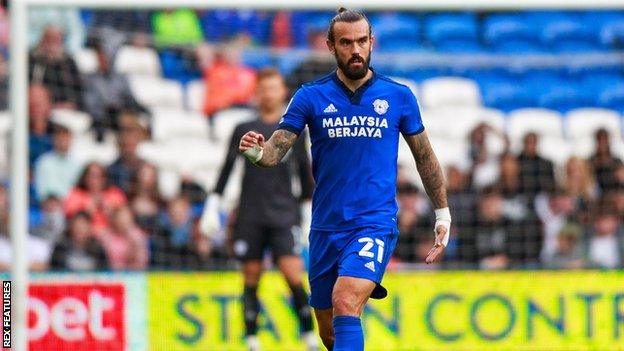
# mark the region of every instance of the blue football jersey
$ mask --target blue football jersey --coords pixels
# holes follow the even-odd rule
[[[313,173],[316,184],[313,198],[312,219],[312,229],[319,231],[341,231],[367,227],[390,228],[396,231],[396,216],[398,208],[395,200],[396,188],[398,145],[400,134],[412,135],[421,133],[424,129],[416,98],[409,88],[377,73],[355,92],[349,90],[334,72],[318,80],[303,85],[292,98],[278,127],[299,134],[307,125],[310,133]]]

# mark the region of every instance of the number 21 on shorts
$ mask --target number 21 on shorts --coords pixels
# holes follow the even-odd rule
[[[377,238],[373,239],[369,237],[363,237],[357,240],[360,243],[365,243],[361,250],[357,253],[361,256],[365,257],[374,258],[376,253],[371,252],[371,248],[372,250],[376,243],[377,245],[377,262],[382,263],[384,252],[384,242]]]

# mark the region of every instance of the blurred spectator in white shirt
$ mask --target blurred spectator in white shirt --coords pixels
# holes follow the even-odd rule
[[[597,208],[594,216],[593,229],[590,236],[588,246],[588,259],[591,265],[603,268],[616,268],[621,266],[622,262],[622,250],[623,242],[619,219],[615,213],[608,205],[602,205]]]
[[[64,125],[53,123],[53,150],[43,154],[35,163],[35,185],[38,197],[42,200],[52,196],[60,198],[64,198],[76,183],[82,170],[81,163],[69,153],[72,138],[71,131]]]

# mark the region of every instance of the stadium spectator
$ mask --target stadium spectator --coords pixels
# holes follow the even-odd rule
[[[109,227],[109,216],[117,209],[126,205],[126,196],[120,189],[110,184],[103,166],[97,163],[90,163],[85,167],[77,185],[71,190],[65,200],[64,206],[66,215],[70,217],[81,211],[85,211],[92,216],[94,229],[98,234]]]
[[[51,268],[57,270],[86,271],[103,270],[107,268],[106,256],[103,248],[101,244],[96,238],[93,232],[91,218],[87,212],[79,212],[69,220],[69,225],[64,237],[55,247],[52,255],[51,264]]]
[[[7,63],[4,54],[0,51],[0,111],[7,110],[8,108],[8,78]]]
[[[0,3],[0,53],[5,54],[8,48],[9,42],[9,19],[7,5],[7,0],[1,0]]]
[[[53,135],[53,150],[45,153],[39,157],[35,164],[34,175],[36,190],[39,199],[45,199],[51,196],[59,198],[64,198],[75,184],[79,176],[82,169],[81,163],[69,153],[72,136],[71,131],[65,126],[59,123],[52,123]]]
[[[198,268],[200,261],[197,251],[194,220],[189,200],[181,195],[173,199],[168,203],[166,215],[161,218],[160,229],[155,235],[153,239],[154,251],[158,253],[153,256],[153,262],[156,267],[161,267],[182,269],[187,268]]]
[[[565,169],[565,175],[562,186],[565,191],[573,197],[579,212],[581,224],[587,224],[589,212],[591,207],[598,197],[598,188],[594,179],[588,162],[578,157],[572,157],[566,162]]]
[[[621,224],[611,205],[605,201],[597,207],[594,216],[593,229],[591,233],[588,245],[588,259],[590,264],[595,267],[606,268],[616,268],[621,266],[624,255],[624,235],[622,231]]]
[[[523,137],[523,147],[522,152],[518,155],[518,159],[520,166],[520,190],[528,196],[534,196],[541,192],[549,193],[555,188],[554,167],[552,162],[542,157],[538,153],[538,134],[530,132]]]
[[[546,262],[552,259],[557,246],[557,236],[564,225],[571,221],[578,221],[576,204],[573,197],[563,189],[557,188],[548,195],[550,196],[542,195],[535,199],[535,210],[542,224],[544,236],[542,250],[540,254],[542,262]]]
[[[28,11],[28,35],[29,47],[33,47],[37,44],[39,40],[49,27],[53,26],[59,28],[65,35],[64,40],[69,52],[73,54],[79,51],[83,46],[85,42],[86,34],[85,26],[81,17],[79,9],[74,7],[63,7],[39,6]]]
[[[447,168],[446,174],[447,182],[447,194],[450,204],[454,227],[459,231],[465,226],[469,224],[475,214],[474,207],[476,203],[476,194],[474,190],[468,186],[468,175],[457,166],[452,165]],[[451,240],[453,240],[453,233],[451,233]]]
[[[29,79],[32,84],[42,84],[46,86],[51,94],[54,106],[58,108],[83,109],[82,92],[83,94],[81,78],[76,64],[72,57],[66,52],[63,41],[64,34],[61,28],[54,26],[50,26],[45,29],[38,45],[30,52],[29,59]]]
[[[460,234],[460,256],[464,260],[472,263],[476,263],[481,269],[503,269],[509,266],[509,262],[507,242],[508,232],[513,229],[511,222],[504,217],[503,210],[503,198],[499,191],[494,187],[489,187],[482,190],[477,207],[477,214],[472,225],[468,231]]]
[[[59,242],[66,227],[66,220],[62,202],[60,199],[54,196],[50,196],[41,202],[41,211],[37,222],[31,225],[33,235],[37,236],[44,239],[52,245],[54,245]]]
[[[293,29],[291,23],[292,19],[291,12],[287,11],[278,11],[272,19],[270,28],[271,34],[271,47],[276,48],[290,48],[293,44]],[[323,45],[325,41],[323,38]]]
[[[596,147],[595,152],[591,157],[589,162],[592,166],[594,176],[602,192],[605,193],[616,188],[620,185],[617,180],[615,172],[622,165],[622,161],[613,155],[611,151],[609,136],[608,132],[604,129],[600,129],[595,134],[595,143]]]
[[[311,50],[306,59],[294,69],[287,79],[287,85],[292,95],[304,83],[313,81],[326,74],[336,69],[336,64],[335,60],[327,50],[326,41],[326,31],[316,30],[309,33],[309,46]]]
[[[123,205],[113,210],[111,216],[111,224],[110,228],[103,231],[99,235],[101,241],[105,250],[110,268],[114,270],[143,270],[147,268],[149,260],[148,240],[146,235],[136,224],[132,213],[128,206]]]
[[[31,85],[29,88],[28,106],[29,110],[29,123],[30,127],[29,138],[29,164],[31,168],[37,159],[43,154],[52,150],[52,139],[49,130],[49,122],[52,106],[51,99],[48,89],[41,85]]]
[[[218,111],[232,106],[249,104],[254,94],[256,82],[256,76],[253,69],[243,66],[240,62],[240,49],[234,44],[224,44],[215,50],[213,50],[206,46],[199,47],[197,52],[198,56],[198,61],[202,70],[206,86],[206,90],[203,107],[203,113],[209,117]]]
[[[119,31],[125,35],[129,34],[138,35],[151,33],[151,23],[150,18],[152,14],[151,11],[143,10],[109,10],[99,9],[92,11],[90,26],[95,35],[98,35],[102,29]]]
[[[568,223],[562,227],[557,236],[557,246],[554,255],[546,261],[544,263],[546,268],[555,269],[579,269],[586,266],[585,255],[582,240],[583,231],[580,225],[573,223]]]
[[[487,139],[487,135],[494,135],[501,138],[504,141],[506,150],[508,146],[508,141],[507,137],[486,123],[480,123],[470,132],[469,137],[470,144],[469,149],[469,158],[471,162],[471,166],[469,172],[471,186],[477,190],[486,187],[491,186],[495,184],[500,174],[500,163],[497,155],[488,148]]]
[[[500,176],[496,186],[500,190],[504,200],[503,211],[507,217],[519,220],[526,218],[529,214],[530,208],[532,207],[529,203],[529,199],[526,198],[525,194],[521,192],[520,185],[520,166],[518,161],[511,153],[505,153],[500,158]]]
[[[107,169],[107,174],[112,184],[118,187],[127,193],[133,185],[132,181],[142,162],[136,154],[137,147],[141,142],[145,140],[145,135],[140,126],[135,128],[124,128],[117,136],[119,151],[119,157]]]
[[[403,262],[414,263],[422,263],[433,243],[434,238],[431,234],[432,219],[431,209],[427,199],[420,194],[418,188],[411,184],[406,184],[397,187],[397,201],[399,209],[397,220],[400,235],[394,253],[394,258]],[[426,242],[427,249],[424,256],[420,257],[422,253],[420,249],[422,242]]]
[[[9,234],[9,211],[7,190],[4,186],[0,186],[0,271],[8,271],[12,265],[13,259],[12,245]],[[28,234],[26,242],[27,252],[21,254],[26,254],[27,258],[28,266],[31,271],[44,271],[48,269],[51,252],[51,247],[47,241],[41,238]]]
[[[195,45],[203,41],[203,35],[199,19],[195,11],[188,9],[168,9],[153,13],[151,19],[154,41],[155,45],[160,48],[177,46],[179,47]]]
[[[130,205],[134,213],[138,225],[147,233],[152,235],[157,231],[159,210],[163,203],[158,187],[158,175],[156,167],[148,163],[143,163],[133,175],[130,189],[128,193]]]
[[[86,89],[84,97],[85,105],[87,111],[93,118],[93,126],[100,137],[100,140],[106,129],[119,130],[119,125],[118,116],[125,111],[131,111],[137,113],[149,113],[149,111],[134,98],[126,76],[115,71],[112,66],[113,58],[109,52],[107,52],[102,43],[96,43],[95,47],[98,63],[98,67],[97,71],[87,76],[85,80]]]

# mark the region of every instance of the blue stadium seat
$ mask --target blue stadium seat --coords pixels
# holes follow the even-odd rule
[[[420,49],[421,41],[421,28],[420,21],[417,15],[403,13],[387,12],[372,15],[370,19],[376,41],[377,47],[380,51],[393,52],[399,52],[416,50]]]
[[[576,52],[599,51],[604,49],[599,40],[598,32],[592,23],[588,23],[583,16],[577,13],[559,12],[533,12],[526,15],[528,19],[541,29],[540,38],[544,45],[556,52]]]
[[[262,44],[268,44],[270,39],[270,28],[272,17],[269,13],[260,11],[248,10],[210,10],[201,14],[200,19],[205,36],[208,41],[219,41],[226,40],[241,34],[247,34],[256,42]]]
[[[481,91],[484,105],[490,107],[496,108],[508,112],[517,109],[526,107],[535,106],[537,102],[536,96],[523,86],[516,80],[511,79],[507,80],[498,80],[484,81],[480,82]]]
[[[327,11],[296,11],[291,13],[290,18],[291,27],[293,38],[293,47],[306,48],[308,45],[310,33],[319,31],[323,32],[327,31],[328,26],[335,13]]]
[[[620,77],[614,77],[610,78],[606,77],[597,81],[587,82],[588,87],[585,89],[596,89],[596,104],[597,106],[616,110],[621,112],[624,111],[624,78]]]
[[[275,61],[273,56],[268,52],[264,50],[259,51],[255,50],[245,50],[242,54],[241,61],[244,65],[255,69],[259,69],[269,67],[275,67]]]
[[[201,77],[201,73],[193,61],[183,57],[177,52],[170,50],[163,50],[159,55],[162,69],[162,73],[165,78],[176,80],[184,84],[190,81]]]
[[[594,106],[595,99],[591,91],[586,90],[584,86],[573,81],[565,80],[543,80],[534,84],[540,86],[538,101],[538,106],[558,111],[564,113],[577,108],[588,107]]]
[[[437,49],[443,51],[459,51],[464,50],[470,52],[478,50],[479,46],[478,27],[475,13],[459,13],[457,14],[436,14],[425,17],[424,30],[426,39]]]
[[[530,52],[538,51],[540,47],[539,40],[538,27],[530,25],[523,15],[519,14],[494,14],[487,17],[483,24],[483,40],[496,51],[511,52],[520,52],[525,51],[524,47],[528,47]]]

